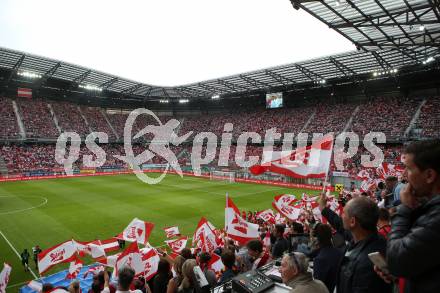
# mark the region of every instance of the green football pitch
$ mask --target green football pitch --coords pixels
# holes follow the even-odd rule
[[[150,243],[155,246],[163,245],[165,238],[164,227],[177,225],[183,235],[191,237],[200,218],[204,216],[220,229],[224,224],[225,193],[228,193],[240,210],[261,210],[270,208],[274,195],[285,193],[299,195],[303,192],[316,195],[317,191],[283,188],[275,186],[241,183],[230,183],[186,176],[182,178],[175,175],[168,175],[160,184],[148,185],[140,181],[133,175],[121,175],[119,176],[103,176],[0,183],[0,268],[5,261],[13,267],[8,287],[8,292],[17,292],[21,284],[34,278],[31,273],[25,273],[20,261],[14,249],[19,253],[26,247],[31,254],[32,247],[38,244],[43,250],[57,244],[73,238],[80,241],[90,241],[96,239],[107,239],[120,233],[134,217],[156,224],[150,238]],[[67,264],[54,267],[47,274],[66,268]],[[29,267],[37,273],[31,258]]]

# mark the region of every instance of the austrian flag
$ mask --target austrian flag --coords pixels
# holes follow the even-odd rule
[[[226,229],[226,233],[228,237],[242,244],[246,244],[249,240],[254,239],[259,237],[258,229],[258,225],[250,223],[246,221],[242,218],[238,209],[232,201],[228,196],[226,196],[225,219]]]
[[[77,251],[77,246],[74,241],[70,240],[45,250],[38,255],[38,265],[39,273],[42,274],[44,273],[52,267],[60,263],[69,262],[73,260],[76,256],[75,255]]]
[[[168,238],[172,238],[176,236],[180,236],[179,228],[176,226],[171,226],[173,227],[168,227],[164,228],[165,234],[166,232],[166,237]]]
[[[136,218],[132,220],[132,221],[124,230],[118,237],[120,239],[133,242],[134,241],[141,244],[146,245],[149,237],[153,228],[154,228],[154,224],[140,220]]]
[[[328,134],[318,141],[314,142],[309,146],[299,148],[294,151],[282,151],[264,152],[263,155],[262,164],[250,167],[250,171],[255,175],[259,175],[265,172],[272,172],[296,178],[324,178],[328,172],[332,155],[333,145],[333,134]]]
[[[181,253],[182,251],[186,246],[188,237],[186,236],[185,236],[175,240],[168,240],[164,242],[170,247],[173,252],[177,253]]]

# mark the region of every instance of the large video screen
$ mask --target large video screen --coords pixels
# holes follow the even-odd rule
[[[266,94],[266,107],[267,109],[282,108],[283,106],[283,95],[280,91],[280,93],[274,93]]]

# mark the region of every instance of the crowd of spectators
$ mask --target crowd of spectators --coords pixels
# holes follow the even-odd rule
[[[6,98],[0,97],[0,138],[19,138],[19,129],[16,116],[13,109],[12,100]]]
[[[376,98],[360,105],[360,109],[354,118],[350,129],[361,137],[370,132],[383,132],[388,138],[398,138],[403,136],[413,117],[421,100],[417,99],[405,99],[401,97],[397,98]]]
[[[397,292],[401,293],[440,292],[440,259],[438,249],[440,242],[438,231],[440,227],[440,140],[414,142],[403,150],[406,170],[400,183],[393,176],[386,178],[385,183],[378,184],[376,192],[359,192],[355,190],[343,190],[337,198],[325,193],[314,197],[304,194],[294,204],[302,203],[303,208],[295,221],[280,216],[270,220],[260,218],[256,211],[243,211],[234,217],[258,225],[258,236],[248,241],[235,241],[227,236],[222,229],[213,231],[216,236],[216,248],[206,251],[200,247],[184,248],[179,255],[170,255],[164,249],[158,248],[160,259],[155,276],[147,282],[141,277],[136,276],[129,262],[126,266],[118,267],[118,278],[112,280],[108,271],[101,272],[94,276],[93,282],[88,292],[183,293],[191,292],[202,293],[224,284],[239,274],[258,269],[271,262],[280,273],[280,281],[289,286],[291,293],[327,293],[331,292],[344,293],[359,292],[372,293],[381,292],[386,293]],[[210,264],[210,259],[216,255],[220,257],[224,269],[216,272]],[[203,286],[194,269],[198,265],[207,282]],[[78,292],[78,281],[73,281],[69,287],[64,289],[69,292]],[[54,286],[44,283],[42,293],[51,292]],[[394,154],[394,149],[386,152]],[[387,196],[391,201],[386,204]]]
[[[17,104],[20,110],[20,114],[23,122],[27,138],[57,138],[60,134],[54,122],[53,116],[50,112],[47,102],[42,100],[33,100],[17,99]]]
[[[90,132],[89,128],[85,122],[78,108],[78,105],[66,102],[51,102],[52,107],[56,116],[58,120],[58,123],[63,133],[64,132],[75,132],[82,137],[86,137]]]
[[[436,138],[440,137],[440,97],[433,97],[428,99],[421,109],[420,115],[418,121],[418,128],[421,128],[422,130],[421,136],[425,138]]]
[[[105,118],[103,110],[101,108],[81,107],[81,110],[83,114],[87,120],[88,124],[92,131],[99,132],[103,132],[107,134],[109,139],[111,140],[116,138],[110,126]]]
[[[416,98],[406,99],[400,98],[377,98],[357,104],[353,103],[327,103],[323,102],[315,106],[269,110],[258,109],[250,110],[234,110],[230,112],[214,112],[196,115],[189,115],[176,117],[164,116],[159,117],[163,124],[173,118],[182,121],[179,133],[184,134],[190,131],[194,132],[192,136],[201,132],[212,132],[220,138],[224,130],[224,124],[233,123],[233,137],[237,138],[242,132],[257,132],[263,139],[267,129],[276,128],[279,133],[323,133],[332,132],[339,133],[344,129],[357,106],[360,110],[353,116],[353,120],[348,130],[356,132],[361,137],[371,131],[377,131],[384,132],[388,138],[402,138],[422,100]],[[51,104],[60,127],[62,131],[74,131],[84,137],[92,131],[102,131],[108,134],[110,139],[116,138],[109,124],[114,128],[121,140],[123,136],[125,124],[128,114],[105,114],[104,109],[79,106],[74,103],[37,100],[27,100],[21,99],[17,101],[27,136],[33,138],[37,137],[50,138],[58,137],[59,133],[47,103]],[[428,98],[422,109],[416,125],[422,129],[421,137],[436,137],[440,135],[440,112],[440,97]],[[19,136],[19,128],[12,104],[12,99],[0,98],[0,104],[1,118],[0,137],[11,138]],[[154,118],[147,115],[140,115],[133,126],[132,136],[148,125],[158,125]],[[147,133],[140,141],[153,139],[153,134]],[[107,123],[104,114],[109,118]]]

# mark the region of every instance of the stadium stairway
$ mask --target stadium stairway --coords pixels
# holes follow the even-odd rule
[[[5,161],[3,157],[1,155],[0,158],[0,175],[3,176],[7,176],[8,174],[8,169]]]
[[[420,115],[422,107],[424,106],[427,101],[426,98],[419,104],[419,105],[408,127],[405,131],[404,133],[404,137],[409,137],[412,131],[415,127],[417,123],[417,121]]]
[[[79,112],[79,113],[85,122],[86,125],[89,130],[91,134],[93,131],[90,126],[87,119],[82,111],[80,106],[78,104],[77,108]]]
[[[120,140],[120,138],[118,134],[111,123],[106,114],[106,111],[103,109],[100,110],[105,120],[115,136],[117,140]]]
[[[344,128],[343,131],[344,132],[345,132],[350,129],[351,125],[356,114],[359,112],[360,106],[357,106],[353,112],[350,118],[347,122],[347,123]]]
[[[61,127],[59,125],[58,120],[56,116],[54,111],[53,110],[52,106],[49,102],[47,105],[48,107],[52,117],[55,125],[57,129],[60,134],[62,133]]]
[[[309,118],[303,126],[299,132],[300,133],[302,133],[304,129],[306,129],[311,122],[311,120],[312,122],[316,114],[317,110],[314,110],[314,111],[310,116]]]
[[[26,133],[24,125],[20,114],[19,111],[17,104],[15,100],[12,100],[12,103],[15,115],[16,115],[17,121],[18,124],[21,137],[24,139],[26,138]]]

